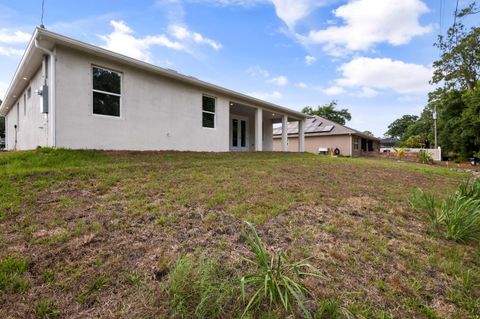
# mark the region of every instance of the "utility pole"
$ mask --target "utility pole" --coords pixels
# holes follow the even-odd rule
[[[438,147],[437,138],[437,120],[438,118],[436,106],[434,106],[433,118],[434,120],[434,141],[435,149],[439,148]]]

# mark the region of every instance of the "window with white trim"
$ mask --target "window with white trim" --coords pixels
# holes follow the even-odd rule
[[[354,150],[358,150],[359,148],[359,139],[358,137],[354,137],[354,145],[353,143]]]
[[[120,117],[121,95],[121,74],[111,70],[94,66],[92,67],[93,87],[93,114],[103,115],[116,117]]]
[[[202,101],[202,126],[205,128],[215,128],[215,117],[216,99],[212,97],[206,96],[204,94]]]

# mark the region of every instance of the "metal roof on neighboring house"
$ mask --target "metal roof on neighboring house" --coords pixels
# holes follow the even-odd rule
[[[305,120],[304,129],[305,135],[316,136],[346,135],[355,135],[370,139],[377,140],[381,140],[377,138],[356,130],[348,127],[329,120],[319,116],[311,116]],[[294,122],[288,122],[287,129],[288,135],[298,135],[298,122],[296,121]],[[282,133],[282,127],[274,127],[273,133],[274,137],[279,137]]]
[[[109,59],[119,63],[136,67],[136,68],[204,89],[218,94],[222,94],[233,100],[275,112],[282,113],[296,119],[303,119],[308,116],[300,112],[238,92],[213,84],[203,81],[191,76],[184,75],[173,70],[160,67],[93,45],[58,34],[43,28],[37,27],[35,30],[7,91],[0,109],[0,115],[6,115],[22,91],[24,90],[33,74],[40,66],[42,62],[42,57],[44,53],[39,49],[35,47],[35,40],[42,42],[42,46],[46,47],[50,50],[54,50],[55,46],[58,45],[82,51],[84,54],[88,54]]]

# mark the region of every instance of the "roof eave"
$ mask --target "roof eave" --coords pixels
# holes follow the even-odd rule
[[[241,93],[216,85],[179,73],[175,71],[163,68],[141,61],[132,58],[103,48],[80,41],[43,29],[37,28],[29,46],[29,50],[34,38],[39,35],[43,37],[48,37],[55,41],[85,50],[95,54],[104,56],[117,61],[120,63],[124,63],[132,65],[179,81],[216,92],[231,96],[244,102],[276,112],[284,113],[298,119],[306,119],[307,115],[297,111]],[[24,63],[24,58],[21,63]],[[14,81],[17,79],[14,76]]]
[[[22,79],[21,77],[23,69],[24,69],[28,59],[27,58],[32,52],[35,48],[35,41],[41,29],[38,26],[34,31],[25,51],[20,62],[8,87],[1,105],[0,106],[0,116],[6,116],[8,112],[15,102],[16,98],[13,93],[14,89],[19,83]]]

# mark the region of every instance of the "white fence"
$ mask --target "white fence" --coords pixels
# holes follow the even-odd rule
[[[437,161],[441,161],[441,148],[439,147],[437,149],[433,149],[413,148],[404,148],[406,152],[413,153],[417,153],[423,150],[427,151],[430,156],[431,156],[433,160]],[[395,149],[399,149],[397,148],[380,148],[380,151],[381,153],[386,152],[395,152]]]

